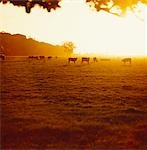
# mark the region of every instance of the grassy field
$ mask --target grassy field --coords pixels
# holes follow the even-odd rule
[[[43,61],[30,61],[23,59],[13,59],[1,62],[1,148],[4,149],[53,149],[62,149],[66,150],[73,149],[81,150],[82,149],[111,150],[128,149],[143,150],[147,149],[147,61],[142,59],[133,59],[131,65],[124,65],[118,58],[110,61],[99,61],[96,63],[90,62],[90,64],[81,64],[80,60],[75,64],[68,64],[67,60],[59,58],[54,59]]]

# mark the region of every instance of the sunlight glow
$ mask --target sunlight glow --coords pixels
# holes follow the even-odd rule
[[[73,41],[77,47],[75,51],[77,53],[93,53],[97,54],[118,55],[126,55],[130,56],[135,55],[140,55],[142,56],[147,55],[147,44],[145,36],[147,33],[145,21],[140,21],[134,14],[130,12],[127,16],[123,17],[118,17],[102,11],[98,12],[94,11],[82,0],[74,1],[64,0],[61,4],[61,8],[55,11],[51,11],[51,13],[47,13],[47,11],[39,8],[39,5],[32,9],[32,13],[26,14],[24,8],[15,7],[9,4],[5,5],[0,4],[0,20],[0,31],[3,31],[11,33],[18,33],[23,34],[36,39],[37,40],[42,41],[53,44],[61,44],[65,41]],[[144,18],[147,18],[147,11],[145,16],[145,10],[144,13]]]

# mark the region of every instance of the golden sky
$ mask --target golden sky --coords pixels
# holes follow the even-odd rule
[[[140,21],[134,14],[130,12],[127,16],[123,17],[119,17],[100,11],[101,12],[92,11],[90,7],[82,0],[74,1],[65,0],[59,5],[63,6],[61,8],[56,10],[49,13],[45,10],[41,9],[37,6],[33,8],[30,14],[25,13],[25,8],[19,7],[15,7],[10,4],[4,5],[0,4],[0,31],[3,31],[11,33],[18,33],[23,34],[36,39],[37,40],[47,42],[53,44],[61,44],[65,41],[73,41],[77,47],[76,50],[77,53],[92,53],[114,55],[126,55],[130,56],[135,55],[147,55],[147,40],[145,36],[147,35],[147,26],[146,21]],[[147,20],[147,12],[145,16],[145,7],[144,9],[144,13],[138,15]]]

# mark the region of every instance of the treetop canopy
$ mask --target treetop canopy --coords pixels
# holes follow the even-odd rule
[[[146,4],[147,4],[147,0],[82,0],[84,1],[91,7],[95,8],[98,11],[102,10],[107,12],[110,13],[121,16],[121,15],[125,13],[128,8],[132,10],[136,8],[136,7],[139,3]],[[7,4],[5,3],[10,3],[14,5],[15,6],[20,6],[25,7],[27,13],[30,13],[32,8],[37,4],[43,8],[43,9],[47,9],[48,12],[52,11],[50,10],[52,9],[56,10],[55,9],[60,7],[60,4],[58,3],[65,0],[0,0],[0,3]]]

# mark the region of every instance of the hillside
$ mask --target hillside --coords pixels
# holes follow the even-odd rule
[[[20,56],[37,55],[44,55],[63,56],[67,56],[67,52],[65,50],[63,46],[56,46],[46,43],[37,41],[31,38],[27,38],[26,36],[19,34],[15,34],[13,35],[8,33],[0,32],[0,51],[2,51],[8,56]]]

